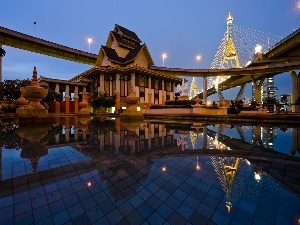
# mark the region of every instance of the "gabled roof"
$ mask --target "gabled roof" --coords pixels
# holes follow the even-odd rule
[[[114,37],[119,45],[120,45],[126,48],[133,49],[137,47],[138,46],[140,45],[135,42],[129,41],[127,40],[129,39],[125,39],[121,37],[121,35],[113,31],[111,31],[111,33]]]
[[[135,49],[130,50],[128,54],[127,54],[125,58],[121,57],[119,57],[115,50],[111,48],[109,48],[105,46],[101,46],[101,48],[106,56],[107,56],[109,60],[113,61],[113,62],[121,65],[125,65],[130,63],[134,61],[135,58],[141,50],[142,49],[147,46],[144,45],[146,44],[142,45],[137,46]],[[150,62],[151,64],[152,60],[150,56],[151,62]]]
[[[119,62],[122,61],[122,58],[118,56],[118,55],[115,50],[115,49],[110,48],[105,46],[101,46],[101,48],[104,52],[104,53],[108,58],[110,60],[115,62]]]
[[[137,42],[139,45],[141,42],[141,41],[135,33],[135,32],[128,30],[128,29],[116,24],[115,23],[115,27],[114,31],[118,33],[120,32],[123,35],[121,36],[125,36],[127,38],[131,39],[133,41]]]

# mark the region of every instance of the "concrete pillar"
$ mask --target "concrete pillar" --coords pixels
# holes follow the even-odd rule
[[[207,147],[207,127],[205,124],[203,127],[203,149],[206,149]]]
[[[207,78],[209,77],[205,76],[203,78],[203,103],[206,104],[207,102]]]
[[[260,103],[262,102],[261,95],[261,90],[265,77],[262,77],[261,80],[255,80],[254,79],[253,75],[252,77],[252,81],[255,91],[255,101]],[[258,81],[258,83],[256,82]]]
[[[295,71],[290,71],[290,73],[292,80],[292,88],[291,103],[295,103],[300,97],[300,72],[297,77],[297,75]],[[299,105],[292,105],[292,112],[300,112]]]
[[[69,113],[70,112],[69,107],[70,109],[70,97],[69,90],[69,86],[70,85],[66,84],[65,95],[66,109],[66,113]]]
[[[297,151],[300,153],[300,129],[296,128],[292,128],[292,146],[291,150],[289,154],[290,155],[294,156]]]
[[[0,181],[2,181],[2,146],[0,146]]]
[[[246,84],[242,85],[237,96],[235,100],[238,101],[242,100],[242,96],[243,96],[245,90]]]

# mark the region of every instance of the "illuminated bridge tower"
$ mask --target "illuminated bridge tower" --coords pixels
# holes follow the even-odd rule
[[[221,68],[240,68],[239,58],[238,56],[234,42],[233,35],[233,28],[232,26],[233,18],[229,12],[229,14],[227,20],[227,32],[226,30],[227,38],[227,42],[225,47],[225,51],[222,59]]]
[[[236,48],[234,40],[233,23],[233,18],[229,12],[229,14],[227,20],[227,28],[226,32],[212,63],[211,68],[212,69],[219,69],[240,68],[240,63],[238,53]],[[218,84],[229,78],[229,76],[222,76],[218,77],[212,77],[208,78],[208,88],[210,88],[215,87],[215,88],[218,92],[219,95],[219,99],[223,97],[219,89],[218,88]]]

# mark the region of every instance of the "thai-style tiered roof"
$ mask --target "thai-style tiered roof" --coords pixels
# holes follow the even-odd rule
[[[156,71],[149,68],[154,65],[154,63],[149,52],[146,44],[144,43],[142,44],[140,39],[134,32],[127,29],[121,26],[116,24],[113,31],[110,31],[107,41],[105,46],[101,46],[95,67],[88,70],[71,79],[70,81],[79,81],[85,78],[91,78],[100,74],[128,73],[136,73],[140,74],[149,75],[153,77],[178,82],[178,83],[182,81],[180,77],[166,75],[162,72]]]

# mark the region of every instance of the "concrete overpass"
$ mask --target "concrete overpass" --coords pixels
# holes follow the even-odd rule
[[[0,49],[4,45],[10,46],[16,48],[46,55],[54,57],[72,61],[81,63],[86,64],[94,65],[97,59],[97,55],[72,48],[45,40],[28,35],[2,27],[0,27]],[[2,59],[0,56],[0,81],[2,81]]]

